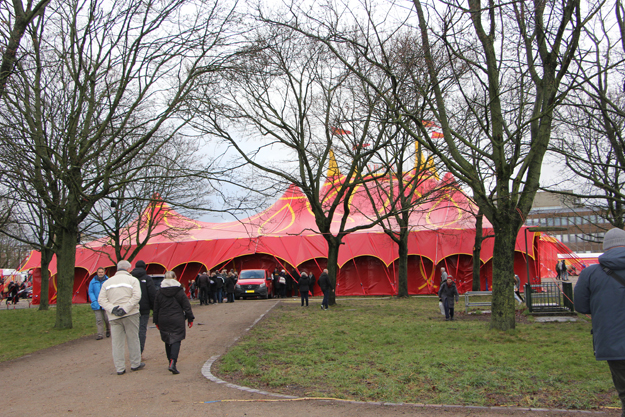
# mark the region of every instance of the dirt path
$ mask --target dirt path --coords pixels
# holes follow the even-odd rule
[[[220,355],[262,315],[268,311],[279,301],[271,300],[250,300],[227,304],[193,307],[197,325],[187,331],[187,339],[183,341],[178,367],[182,374],[173,375],[168,371],[163,344],[156,329],[149,327],[144,356],[146,369],[117,376],[112,361],[110,339],[97,341],[92,337],[81,339],[0,364],[0,386],[5,397],[0,412],[1,416],[186,416],[313,416],[326,417],[347,416],[372,417],[409,415],[426,416],[510,416],[533,415],[540,417],[555,416],[580,416],[585,414],[564,412],[548,412],[496,409],[444,408],[366,404],[326,401],[263,401],[277,398],[232,388],[208,380],[202,373],[202,368],[209,358]],[[594,415],[619,416],[617,411]],[[10,392],[15,393],[14,400],[9,400]]]

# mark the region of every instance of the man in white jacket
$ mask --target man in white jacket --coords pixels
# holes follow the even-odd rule
[[[117,263],[117,273],[106,281],[103,285],[98,298],[99,305],[106,310],[109,320],[111,329],[112,351],[115,366],[118,375],[124,374],[126,370],[125,349],[125,341],[127,341],[132,371],[138,371],[146,365],[141,362],[141,353],[139,337],[139,302],[141,298],[141,290],[139,281],[128,272],[132,268],[130,262],[123,260]]]

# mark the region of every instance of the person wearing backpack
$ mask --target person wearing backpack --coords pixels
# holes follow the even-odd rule
[[[625,230],[615,228],[608,231],[605,235],[603,243],[604,253],[598,257],[599,264],[589,266],[581,272],[574,290],[574,302],[575,310],[584,314],[591,314],[594,353],[597,361],[607,361],[612,375],[613,382],[622,404],[622,415],[625,416]]]

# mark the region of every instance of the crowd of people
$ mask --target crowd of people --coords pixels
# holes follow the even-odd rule
[[[113,359],[117,374],[122,375],[126,373],[125,347],[128,348],[131,371],[139,371],[145,367],[145,363],[141,360],[144,349],[150,312],[153,311],[153,321],[160,333],[163,342],[168,363],[168,370],[174,374],[179,374],[177,364],[181,343],[186,337],[185,321],[190,329],[193,325],[194,315],[184,289],[173,271],[167,271],[158,291],[157,291],[151,276],[147,274],[145,261],[138,261],[133,270],[130,262],[123,260],[117,263],[117,272],[110,279],[106,274],[104,268],[99,268],[96,275],[90,282],[88,292],[96,319],[97,332],[96,339],[111,338]]]
[[[117,272],[109,279],[104,268],[100,267],[89,284],[88,293],[95,316],[97,329],[96,340],[111,338],[113,361],[117,374],[122,375],[126,373],[125,349],[128,349],[131,371],[138,371],[146,365],[141,359],[145,346],[150,313],[153,312],[153,322],[159,331],[163,342],[168,363],[168,370],[174,374],[178,374],[177,364],[182,340],[186,337],[185,321],[189,328],[193,327],[194,316],[189,299],[199,299],[200,305],[224,303],[233,303],[235,299],[235,287],[238,281],[237,271],[225,269],[199,273],[195,280],[190,281],[187,289],[177,280],[176,273],[167,270],[158,290],[151,276],[147,274],[145,261],[138,260],[133,269],[131,263],[124,260],[117,263]],[[326,268],[317,280],[313,274],[304,271],[298,274],[294,270],[287,274],[285,270],[276,268],[271,278],[276,296],[281,298],[300,295],[302,308],[309,305],[309,296],[314,296],[314,286],[316,282],[324,295],[321,305],[322,310],[327,310],[329,294],[333,290]]]
[[[3,299],[5,299],[7,306],[10,304],[16,305],[19,302],[20,298],[29,298],[32,293],[32,281],[28,280],[20,282],[18,282],[13,279],[2,277],[0,277],[0,293]]]

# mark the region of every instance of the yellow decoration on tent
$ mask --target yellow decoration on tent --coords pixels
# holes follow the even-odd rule
[[[334,153],[332,149],[330,149],[329,154],[329,164],[327,173],[327,177],[329,178],[340,177],[341,175],[338,165],[336,161]]]
[[[416,154],[415,159],[415,170],[420,167],[424,168],[432,173],[437,181],[440,180],[438,173],[434,164],[434,160],[432,155],[426,158],[423,153],[419,150],[419,146],[417,142],[415,142],[415,150]]]

